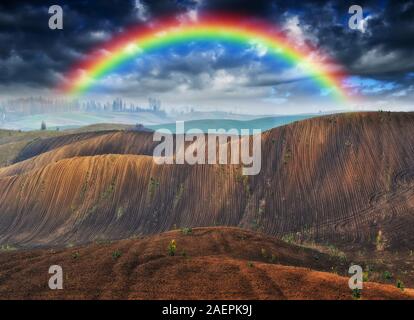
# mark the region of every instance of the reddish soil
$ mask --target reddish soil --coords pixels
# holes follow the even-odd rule
[[[0,169],[0,298],[95,298],[180,299],[203,298],[260,299],[352,299],[346,278],[329,272],[336,272],[344,276],[351,261],[364,267],[370,280],[389,284],[366,283],[362,298],[371,299],[412,298],[412,291],[395,289],[395,282],[400,279],[409,287],[414,287],[414,113],[353,113],[309,119],[265,132],[262,138],[262,171],[256,176],[246,177],[241,175],[241,165],[156,165],[151,157],[154,146],[151,133],[116,130],[73,134],[33,141],[21,151],[14,164]],[[61,264],[65,273],[65,291],[52,293],[47,287],[48,269],[51,264]],[[259,231],[263,234],[224,228],[196,229],[191,236],[174,232],[157,234],[181,227],[210,227],[218,225],[239,227]],[[306,244],[330,254],[324,254],[276,240],[273,236],[283,237],[288,242]],[[175,257],[167,256],[167,245],[172,238],[177,239],[178,251]],[[118,252],[122,255],[118,258],[111,257]]]
[[[330,270],[334,268],[347,269],[337,258],[312,250],[287,244],[275,238],[235,228],[197,228],[187,235],[180,231],[173,231],[153,236],[112,242],[99,242],[76,248],[4,252],[0,254],[0,298],[5,299],[352,299],[351,291],[348,287],[348,278],[317,270]],[[362,299],[414,299],[414,291],[409,289],[402,291],[393,286],[367,282],[362,291]],[[63,290],[54,291],[48,290],[49,266],[55,264],[62,266],[64,275]],[[169,256],[167,248],[172,239],[176,240],[177,248],[175,256]]]
[[[413,250],[414,239],[414,113],[353,113],[309,119],[271,130],[262,135],[262,169],[259,175],[248,177],[241,175],[241,167],[232,165],[155,165],[151,156],[154,145],[151,133],[122,131],[80,134],[41,140],[29,145],[22,151],[19,159],[28,159],[0,169],[0,244],[15,246],[82,244],[97,238],[118,239],[167,231],[176,226],[208,227],[217,225],[234,226],[260,231],[270,235],[290,237],[297,241],[308,241],[334,245],[354,244],[373,250],[379,245],[385,248]]]

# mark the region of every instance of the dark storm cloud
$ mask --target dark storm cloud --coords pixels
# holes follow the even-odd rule
[[[122,31],[123,27],[139,22],[132,2],[112,0],[98,3],[85,1],[66,1],[32,2],[18,1],[11,2],[5,1],[0,3],[0,37],[1,41],[0,54],[0,84],[12,84],[16,83],[37,86],[52,86],[56,84],[58,75],[66,71],[74,62],[78,60],[92,48],[107,40],[111,36]],[[64,17],[64,30],[49,30],[48,25],[49,16],[48,11],[49,5],[58,4],[63,7]]]
[[[326,48],[354,74],[378,76],[393,73],[401,73],[412,71],[414,67],[412,56],[414,52],[414,2],[383,1],[381,2],[367,2],[364,7],[368,25],[366,33],[356,32],[344,27],[344,20],[338,12],[346,12],[346,7],[339,6],[333,11],[334,6],[323,6],[320,14],[304,15],[303,21],[314,26],[315,33],[320,45]],[[331,11],[331,18],[324,19],[321,17],[329,17]]]
[[[363,7],[368,26],[365,33],[349,29],[347,25],[348,9],[354,2],[347,1],[293,0],[170,0],[152,1],[146,0],[132,1],[120,0],[98,1],[55,1],[1,1],[0,6],[0,85],[26,85],[32,87],[53,87],[71,66],[93,48],[120,33],[129,26],[147,22],[155,18],[167,15],[179,15],[194,9],[200,14],[204,12],[218,12],[243,13],[282,26],[293,17],[297,17],[298,25],[304,32],[304,40],[327,52],[342,64],[351,75],[375,78],[380,81],[396,82],[400,91],[412,84],[413,79],[406,76],[414,70],[414,1],[357,1]],[[224,56],[206,66],[193,60],[189,63],[177,60],[165,64],[162,76],[177,72],[196,76],[203,72],[203,68],[210,68],[211,73],[219,69],[239,66],[243,61]],[[48,30],[48,6],[59,3],[64,8],[64,31]],[[270,80],[258,79],[256,85],[260,86]],[[255,85],[253,76],[248,85]],[[278,80],[269,83],[277,84]]]

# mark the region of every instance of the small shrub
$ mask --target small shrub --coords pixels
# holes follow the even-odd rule
[[[352,290],[352,298],[356,300],[359,300],[361,297],[361,289],[356,288]]]
[[[400,289],[402,291],[404,291],[405,287],[402,281],[401,280],[397,280],[396,285],[396,287]]]
[[[273,263],[277,262],[276,261],[276,257],[273,253],[270,258],[270,262]]]
[[[390,280],[392,279],[392,275],[389,271],[385,271],[383,274],[383,278],[386,280]]]
[[[72,258],[74,259],[78,259],[80,255],[79,252],[75,252],[74,254],[73,252]]]
[[[170,256],[174,256],[176,252],[176,248],[177,248],[176,242],[175,240],[171,240],[168,247],[168,253]]]
[[[117,220],[121,218],[124,214],[124,209],[121,205],[117,210],[116,215]]]
[[[111,182],[109,186],[107,188],[101,195],[101,200],[104,200],[110,197],[113,193],[115,189],[115,177],[114,177]]]
[[[377,235],[376,238],[376,247],[377,251],[383,251],[386,247],[386,240],[381,230],[379,230]]]
[[[370,266],[366,266],[365,269],[365,271],[363,273],[363,282],[365,282],[369,281],[370,271],[371,273],[372,269]]]
[[[158,180],[152,177],[150,177],[150,181],[148,187],[148,192],[151,199],[154,197],[155,193],[158,188],[160,183],[159,182]]]
[[[183,235],[188,235],[192,234],[193,231],[192,228],[190,228],[184,227],[186,228],[182,228],[181,231]]]
[[[254,231],[258,231],[262,228],[262,224],[261,221],[262,221],[261,217],[262,213],[259,210],[258,216],[257,218],[252,220],[251,226]]]
[[[282,239],[283,241],[288,243],[291,244],[295,242],[295,234],[291,233],[289,234],[287,234],[283,236],[282,235]]]
[[[329,255],[330,255],[339,259],[342,261],[345,261],[346,259],[346,254],[340,250],[336,247],[332,245],[330,245],[329,247],[328,245]]]
[[[95,204],[94,206],[88,209],[87,214],[90,215],[94,214],[98,208],[97,204],[96,206]]]
[[[101,236],[97,236],[94,241],[97,245],[107,245],[112,243],[113,242],[109,239],[106,239],[102,234]]]
[[[3,245],[0,247],[0,251],[12,251],[17,250],[17,248],[11,245],[7,244],[5,245]]]
[[[122,254],[118,249],[116,252],[115,250],[112,254],[112,258],[115,260],[121,257],[122,255]]]
[[[262,248],[261,251],[261,255],[263,258],[267,258],[267,253],[266,249]]]
[[[285,151],[283,163],[286,165],[292,157],[292,152],[290,148],[287,148],[286,153]]]
[[[253,267],[253,263],[252,262],[248,262],[247,265],[250,269],[251,268]]]

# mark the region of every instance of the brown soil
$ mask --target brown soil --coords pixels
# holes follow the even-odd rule
[[[317,270],[330,271],[333,267],[347,269],[337,258],[312,250],[287,244],[272,237],[235,228],[198,228],[187,234],[179,230],[148,237],[124,240],[116,242],[99,242],[76,248],[4,252],[0,254],[0,298],[5,299],[353,299],[347,278]],[[393,286],[373,283],[364,283],[361,299],[414,299],[414,291],[409,289],[402,291]],[[53,291],[48,288],[49,267],[55,264],[63,267],[64,290]],[[176,256],[169,256],[167,246],[173,238],[177,244]]]
[[[46,139],[27,146],[21,153],[22,159],[31,158],[0,170],[0,243],[17,246],[54,245],[91,242],[97,237],[112,239],[126,238],[138,234],[154,234],[169,230],[175,226],[237,226],[291,239],[337,245],[355,245],[372,250],[379,246],[392,249],[413,249],[414,232],[414,113],[353,113],[309,119],[271,130],[262,135],[262,169],[259,175],[250,177],[241,176],[241,166],[227,165],[155,165],[151,157],[155,144],[150,133],[125,131],[79,134],[63,138]]]

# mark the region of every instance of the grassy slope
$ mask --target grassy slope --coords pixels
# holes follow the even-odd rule
[[[10,164],[24,146],[33,141],[40,138],[46,138],[58,136],[62,134],[62,133],[55,131],[35,131],[25,132],[9,130],[0,130],[0,167]]]
[[[0,129],[0,168],[11,164],[22,149],[29,144],[40,139],[52,138],[72,134],[89,132],[113,130],[124,130],[130,128],[130,125],[114,124],[96,124],[92,125],[74,129],[62,131],[50,130],[41,131],[43,130],[27,131],[6,130]]]

